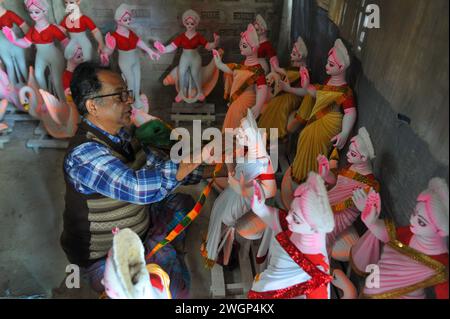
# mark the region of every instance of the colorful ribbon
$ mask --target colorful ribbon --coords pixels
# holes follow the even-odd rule
[[[216,176],[221,170],[223,165],[219,163],[215,168],[212,179],[205,188],[202,193],[199,199],[194,207],[183,219],[165,238],[165,239],[158,243],[153,249],[146,257],[146,260],[148,260],[158,252],[158,251],[171,242],[183,232],[199,215],[212,189],[213,184],[215,181]]]

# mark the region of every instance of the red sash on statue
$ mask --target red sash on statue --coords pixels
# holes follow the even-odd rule
[[[318,269],[316,264],[314,263],[293,244],[290,239],[292,232],[286,230],[287,226],[287,222],[285,220],[286,212],[280,210],[280,222],[281,226],[284,231],[278,234],[276,238],[280,245],[287,253],[311,278],[309,281],[301,283],[285,288],[277,290],[258,292],[251,290],[248,295],[248,299],[290,299],[305,295],[309,295],[316,290],[329,284],[334,279],[330,275]]]

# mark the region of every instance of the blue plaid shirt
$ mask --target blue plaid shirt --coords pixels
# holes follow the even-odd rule
[[[98,194],[118,200],[140,205],[144,205],[159,202],[181,185],[196,184],[202,180],[203,169],[199,168],[181,182],[177,181],[176,176],[180,165],[169,161],[164,161],[149,150],[145,150],[147,155],[147,166],[136,171],[129,168],[119,159],[113,155],[108,147],[95,142],[87,142],[73,149],[64,162],[64,169],[72,186],[80,193],[87,195]],[[116,137],[97,127],[86,119],[82,119],[89,125],[100,131],[115,143],[125,146],[132,140],[128,134],[122,129]]]

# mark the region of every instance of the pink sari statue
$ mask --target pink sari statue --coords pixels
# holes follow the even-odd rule
[[[350,166],[338,170],[336,176],[330,169],[330,165],[328,159],[321,154],[318,158],[319,173],[329,186],[333,187],[328,191],[328,195],[335,219],[335,230],[327,236],[327,246],[331,249],[340,237],[355,221],[359,216],[360,212],[355,206],[352,199],[354,190],[359,189],[363,189],[368,193],[371,188],[375,189],[378,193],[380,186],[373,173],[371,162],[375,157],[375,152],[369,134],[363,126],[356,136],[351,139],[351,143],[347,155],[347,160]],[[346,251],[347,257],[351,247],[347,247]]]
[[[223,131],[227,128],[235,129],[239,127],[241,119],[245,117],[248,109],[251,109],[255,118],[259,117],[268,96],[268,88],[264,70],[259,63],[257,53],[259,46],[258,36],[253,25],[250,24],[247,30],[241,34],[240,49],[242,55],[246,58],[243,64],[224,64],[218,52],[213,50],[214,57],[217,67],[225,73],[225,98],[229,100],[229,106],[223,126]]]
[[[41,88],[50,91],[58,96],[61,101],[65,101],[65,97],[61,79],[64,71],[64,67],[65,63],[63,55],[60,49],[55,46],[55,41],[61,42],[64,47],[68,44],[69,40],[65,33],[56,25],[49,23],[47,15],[48,15],[49,5],[47,0],[25,0],[25,4],[31,18],[35,21],[35,25],[31,27],[23,39],[18,39],[11,28],[3,27],[3,33],[10,42],[21,48],[28,48],[34,44],[37,49],[35,66],[36,78]],[[47,69],[49,72],[49,76],[46,75]]]
[[[310,171],[318,172],[317,157],[321,154],[329,155],[334,148],[343,149],[347,142],[357,118],[356,102],[353,96],[353,92],[346,80],[346,71],[350,65],[350,56],[342,40],[338,39],[329,53],[326,71],[330,77],[324,85],[310,85],[308,72],[304,67],[301,71],[302,75],[302,88],[291,87],[288,83],[279,82],[283,91],[305,97],[295,117],[288,123],[288,132],[293,133],[303,126],[297,145],[297,152],[290,171],[286,178],[291,178],[297,183],[301,183]]]
[[[379,270],[369,276],[362,293],[362,298],[377,299],[422,299],[426,298],[425,288],[433,288],[437,299],[449,299],[448,274],[448,268],[449,258],[446,238],[449,234],[449,191],[446,182],[440,178],[433,178],[429,183],[428,188],[418,196],[415,209],[410,219],[410,226],[396,228],[392,221],[378,219],[381,209],[381,201],[378,193],[371,191],[368,196],[363,190],[356,190],[354,196],[355,205],[362,210],[362,220],[369,229],[352,250],[352,265],[355,271],[361,274],[367,274],[370,270],[369,266],[376,266]],[[381,251],[380,242],[385,245]],[[373,277],[379,274],[378,278]]]
[[[114,229],[113,245],[108,254],[105,267],[104,277],[101,283],[104,285],[106,295],[111,299],[172,299],[169,288],[170,280],[166,272],[158,266],[154,264],[150,264],[146,265],[144,247],[138,235],[129,229]]]
[[[210,51],[214,49],[218,46],[220,38],[217,34],[214,34],[214,42],[208,42],[201,34],[196,31],[200,22],[200,17],[196,11],[188,10],[183,14],[182,20],[187,32],[180,34],[170,45],[164,46],[160,41],[155,42],[155,46],[161,54],[171,53],[175,51],[179,48],[183,49],[179,64],[164,80],[164,85],[175,85],[178,94],[175,99],[177,103],[184,101],[187,103],[203,102],[215,87],[219,76],[219,72],[216,67],[214,61],[202,68],[202,60],[198,50],[201,46]]]
[[[9,42],[5,37],[1,31],[0,34],[0,59],[5,64],[10,82],[15,86],[25,83],[28,78],[27,68],[24,49],[16,46]],[[4,0],[0,0],[0,31],[5,27],[12,28],[16,26],[20,28],[25,35],[28,31],[28,25],[22,18],[15,13],[4,8],[3,4]]]
[[[268,258],[268,265],[265,271],[255,277],[252,288],[248,295],[249,299],[286,299],[295,298],[318,299],[330,299],[330,282],[334,279],[330,275],[330,269],[326,246],[326,234],[332,231],[334,227],[334,221],[325,186],[321,177],[315,173],[311,173],[306,182],[298,187],[294,194],[294,199],[288,213],[265,205],[265,198],[263,190],[255,183],[255,190],[252,200],[251,206],[254,213],[260,217],[273,232],[271,240]]]

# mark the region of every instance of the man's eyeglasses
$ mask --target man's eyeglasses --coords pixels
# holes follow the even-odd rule
[[[122,102],[125,103],[130,99],[130,96],[133,100],[133,91],[131,90],[127,90],[117,93],[105,95],[96,96],[92,97],[92,99],[103,98],[108,97],[119,96]]]

